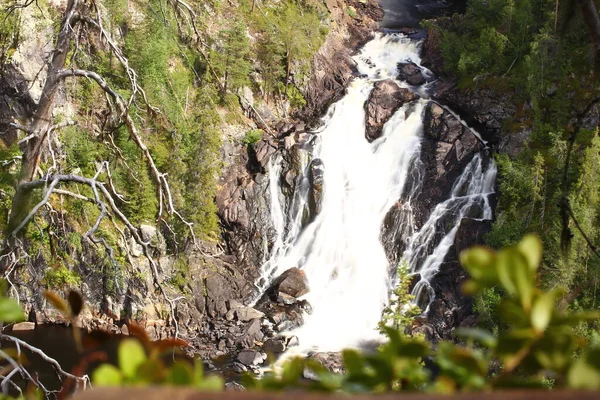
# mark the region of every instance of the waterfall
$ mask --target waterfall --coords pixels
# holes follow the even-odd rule
[[[386,123],[379,138],[370,143],[365,138],[365,104],[377,80],[396,79],[398,62],[411,62],[420,66],[420,42],[399,34],[377,34],[354,58],[360,76],[348,86],[347,94],[330,108],[319,131],[311,132],[310,145],[298,149],[302,161],[291,200],[282,203],[283,196],[279,182],[282,169],[282,157],[275,154],[268,166],[270,176],[271,212],[276,235],[269,257],[263,264],[257,286],[259,294],[265,291],[271,281],[289,268],[296,267],[304,271],[311,291],[303,297],[312,305],[313,313],[305,316],[304,324],[292,332],[299,338],[301,351],[338,351],[344,348],[359,346],[367,341],[380,339],[376,329],[383,309],[388,304],[392,281],[389,271],[395,269],[388,259],[380,238],[384,219],[392,206],[400,206],[404,210],[399,233],[405,235],[408,246],[403,258],[410,260],[412,270],[421,271],[423,287],[437,270],[456,234],[460,220],[464,217],[491,218],[491,210],[486,196],[493,188],[495,168],[490,161],[485,167],[481,157],[474,158],[454,185],[451,198],[437,206],[422,229],[415,232],[412,219],[411,203],[422,178],[420,157],[423,111],[427,101],[419,100],[403,105]],[[311,166],[316,162],[323,166],[323,183],[319,211],[308,224],[303,220],[309,199]],[[439,236],[438,221],[443,219],[452,220],[447,226],[453,226],[431,253],[431,246]],[[409,88],[417,93],[426,94],[427,86],[415,87],[397,81],[399,86]],[[425,76],[431,76],[431,72],[423,68]]]
[[[412,293],[415,297],[416,303],[424,309],[429,305],[429,301],[433,300],[432,291],[429,282],[438,271],[440,266],[453,243],[461,221],[465,218],[488,220],[492,219],[492,209],[488,197],[493,193],[497,169],[492,160],[488,160],[486,166],[481,155],[476,154],[453,185],[450,198],[437,205],[431,213],[426,223],[409,240],[409,246],[405,251],[403,257],[408,263],[411,272],[421,274],[421,279],[415,286]],[[436,245],[436,239],[443,235]]]

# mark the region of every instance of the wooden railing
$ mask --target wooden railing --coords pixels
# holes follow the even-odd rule
[[[470,393],[450,395],[437,395],[416,393],[412,394],[403,393],[379,395],[358,395],[354,396],[342,395],[331,395],[301,392],[287,392],[283,393],[265,392],[199,392],[193,389],[182,389],[164,386],[159,388],[148,387],[144,388],[98,388],[80,393],[75,396],[73,400],[101,400],[112,399],[135,400],[393,400],[504,400],[585,400],[600,399],[600,392],[562,391],[535,391],[529,390],[513,391],[500,391],[492,393]]]

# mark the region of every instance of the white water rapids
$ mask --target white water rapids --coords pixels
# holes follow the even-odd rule
[[[272,221],[277,233],[269,258],[262,267],[262,277],[257,287],[263,292],[271,281],[289,268],[298,267],[305,273],[311,291],[303,297],[312,305],[313,313],[305,316],[305,324],[293,331],[300,343],[299,351],[337,351],[379,338],[376,328],[388,300],[392,282],[389,262],[380,239],[383,221],[390,208],[398,202],[404,191],[411,193],[407,180],[412,168],[417,168],[421,149],[422,117],[426,99],[406,104],[397,111],[384,126],[381,137],[370,144],[365,137],[365,105],[375,81],[397,77],[397,63],[411,61],[420,66],[420,43],[398,34],[386,35],[378,34],[355,58],[361,78],[353,80],[344,97],[330,108],[322,128],[314,133],[312,150],[300,150],[301,168],[305,171],[297,179],[296,189],[289,206],[281,204],[282,193],[278,183],[282,168],[282,157],[274,156],[269,165]],[[405,256],[414,271],[421,270],[423,278],[431,279],[453,241],[462,216],[491,219],[491,211],[486,195],[492,191],[495,174],[489,171],[495,167],[484,168],[480,157],[476,156],[456,183],[450,199],[432,211],[430,220],[407,240],[409,244]],[[320,159],[323,166],[323,188],[319,214],[304,228],[302,222],[308,200],[310,159]],[[433,242],[439,234],[436,221],[451,215],[452,228],[437,247]],[[418,93],[424,93],[426,88],[410,88]],[[405,83],[397,82],[402,87],[411,87]],[[426,76],[432,74],[424,68]]]

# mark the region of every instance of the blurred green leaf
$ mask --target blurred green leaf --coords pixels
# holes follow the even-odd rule
[[[495,252],[485,247],[479,246],[462,251],[459,257],[461,265],[466,269],[474,280],[484,280],[485,275],[489,275],[494,271],[488,268],[495,258]]]
[[[123,380],[121,373],[117,368],[112,365],[108,364],[102,364],[94,371],[92,376],[94,385],[99,386],[117,386],[121,385]]]
[[[500,282],[503,287],[509,294],[514,296],[518,294],[517,287],[514,278],[515,261],[514,252],[512,249],[504,249],[499,251],[497,255],[496,264],[498,276]]]
[[[135,377],[137,382],[152,383],[162,382],[167,371],[162,361],[158,360],[148,360],[144,362],[137,368]]]
[[[201,382],[195,384],[196,388],[206,391],[222,391],[224,387],[224,381],[222,377],[214,375],[206,376]]]
[[[167,382],[178,386],[191,385],[193,382],[193,372],[191,366],[186,362],[176,362],[168,369],[167,378]]]
[[[136,374],[138,367],[146,361],[147,357],[144,349],[140,342],[134,339],[125,339],[120,344],[118,350],[118,354],[119,366],[125,377],[129,378],[133,378]]]
[[[295,357],[285,364],[282,371],[281,376],[282,382],[285,384],[292,384],[296,382],[301,378],[304,371],[305,362],[303,358],[299,357]]]
[[[18,322],[25,320],[25,316],[21,307],[17,301],[13,299],[5,297],[0,297],[0,321],[5,323]]]
[[[599,390],[600,388],[600,371],[586,362],[585,358],[581,358],[576,360],[568,372],[568,376],[567,377],[569,386],[574,389]]]
[[[547,328],[550,323],[556,304],[555,297],[553,292],[548,292],[542,294],[536,299],[532,309],[531,316],[531,322],[533,327],[539,332],[543,332]]]
[[[497,344],[497,338],[489,332],[485,330],[476,328],[459,328],[453,331],[455,335],[460,338],[469,339],[477,342],[489,348],[494,348]]]
[[[354,375],[361,374],[363,370],[364,366],[364,360],[361,354],[357,351],[353,349],[347,349],[342,351],[342,357],[344,365],[349,375]]]
[[[538,269],[542,259],[542,244],[541,240],[537,236],[529,234],[524,237],[517,245],[518,249],[521,253],[527,260],[527,264],[531,272],[532,273],[536,273]]]

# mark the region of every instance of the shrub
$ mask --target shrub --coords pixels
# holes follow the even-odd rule
[[[263,131],[260,129],[254,129],[247,132],[243,140],[244,145],[249,145],[254,144],[261,140],[262,139]]]

